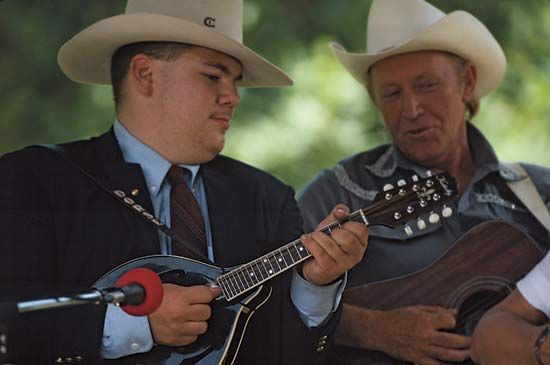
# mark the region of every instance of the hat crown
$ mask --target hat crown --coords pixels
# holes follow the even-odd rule
[[[226,36],[242,44],[243,4],[243,0],[135,0],[128,0],[126,14],[137,13],[146,13],[159,14],[174,17],[203,26]]]
[[[374,0],[370,9],[367,25],[367,53],[378,53],[385,52],[398,47],[412,39],[417,35],[437,22],[445,17],[445,13],[423,0]]]

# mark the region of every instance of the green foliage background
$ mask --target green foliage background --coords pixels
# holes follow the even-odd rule
[[[337,62],[326,46],[330,40],[338,41],[351,51],[364,51],[366,22],[370,0],[245,0],[245,43],[290,73],[295,80],[295,87],[283,89],[259,89],[241,90],[242,100],[224,153],[270,171],[299,189],[322,168],[330,166],[344,157],[389,140],[374,108],[365,92]],[[86,26],[102,18],[122,12],[126,3],[122,0],[0,0],[0,73],[0,154],[29,144],[61,142],[96,135],[109,128],[115,117],[109,87],[76,84],[65,78],[56,65],[57,49],[68,39]],[[433,4],[447,12],[459,9],[469,11],[485,23],[502,45],[508,58],[507,77],[498,91],[483,99],[481,112],[475,122],[488,137],[503,160],[514,161],[521,160],[550,166],[550,0],[432,0]]]

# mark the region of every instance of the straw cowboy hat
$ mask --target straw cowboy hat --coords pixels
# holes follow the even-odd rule
[[[366,53],[348,53],[344,47],[334,42],[330,44],[332,51],[345,68],[364,86],[367,82],[366,78],[369,68],[378,61],[394,55],[423,50],[439,50],[452,53],[472,62],[477,67],[478,73],[477,85],[473,95],[480,98],[496,89],[504,77],[506,65],[506,59],[500,46],[487,28],[477,19],[469,13],[462,11],[456,11],[446,14],[423,0],[373,0],[369,13],[367,31]]]
[[[238,86],[247,87],[289,86],[293,83],[290,77],[281,70],[242,44],[242,28],[243,0],[128,0],[126,13],[104,19],[93,24],[75,36],[61,47],[58,54],[58,63],[63,72],[72,80],[83,83],[110,84],[110,67],[112,55],[122,46],[133,43],[147,41],[170,41],[191,44],[212,49],[234,57],[241,62],[243,69],[243,77]]]

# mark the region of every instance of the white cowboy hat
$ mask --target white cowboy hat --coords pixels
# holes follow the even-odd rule
[[[476,97],[481,97],[496,89],[504,77],[506,65],[506,60],[502,49],[490,32],[479,20],[469,13],[462,11],[456,11],[446,14],[423,0],[373,0],[369,13],[367,31],[366,53],[349,53],[339,44],[332,42],[330,46],[334,54],[343,65],[362,85],[366,85],[366,78],[369,68],[375,63],[385,58],[399,54],[424,50],[439,50],[452,53],[472,62],[477,67],[478,75],[477,85],[474,93]]]
[[[244,87],[288,86],[293,84],[292,79],[280,69],[242,44],[242,26],[243,0],[128,0],[126,13],[104,19],[93,24],[76,35],[61,47],[58,54],[58,63],[63,72],[72,80],[83,83],[110,84],[110,70],[111,58],[115,51],[122,46],[133,43],[145,41],[170,41],[191,44],[212,49],[234,57],[241,62],[243,69],[243,77],[237,86]]]

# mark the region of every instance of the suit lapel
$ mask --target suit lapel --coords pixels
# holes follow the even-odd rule
[[[107,186],[111,191],[116,189],[121,190],[149,212],[153,213],[153,207],[143,174],[138,164],[126,163],[123,159],[117,140],[112,129],[98,138],[95,147],[95,155],[99,158],[90,160],[96,163],[92,168],[92,172],[95,172],[94,176]],[[133,213],[120,202],[114,203],[119,205],[121,209],[121,218],[125,228],[125,232],[131,237],[128,241],[139,255],[158,253],[160,245],[157,230],[137,215]]]

